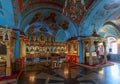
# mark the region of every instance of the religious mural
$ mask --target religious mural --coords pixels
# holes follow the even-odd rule
[[[48,30],[49,29],[53,32],[51,33],[56,32],[61,28],[64,28],[62,29],[67,30],[69,26],[69,22],[66,20],[61,20],[63,19],[57,20],[57,14],[54,12],[52,12],[47,15],[44,14],[40,12],[39,12],[35,14],[32,19],[29,23],[29,25],[32,25],[30,31],[31,33],[34,29],[35,28],[39,28],[37,27],[41,28],[38,30],[44,32],[48,32]],[[48,26],[40,27],[44,25],[47,24],[47,25]],[[48,28],[47,30],[46,27]]]
[[[48,22],[56,23],[55,16],[56,18],[56,13],[52,12],[53,13],[49,13],[51,14],[45,18],[44,21],[50,23]]]
[[[36,22],[32,24],[31,24],[28,30],[27,31],[28,35],[35,34],[40,35],[38,34],[44,33],[52,35],[54,31],[55,32],[56,31],[52,30],[48,24],[41,22]]]
[[[35,23],[33,22],[42,21],[40,20],[44,17],[42,13],[39,12],[35,14],[30,22],[30,24]]]
[[[74,21],[78,23],[80,23],[81,20],[84,15],[87,11],[89,7],[90,7],[94,0],[19,0],[19,9],[22,10],[26,8],[27,7],[29,7],[36,4],[40,3],[44,3],[56,5],[62,8],[62,11],[64,15],[69,17]]]

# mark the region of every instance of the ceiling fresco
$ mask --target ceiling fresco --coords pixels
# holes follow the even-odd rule
[[[110,16],[111,18],[112,16],[112,20],[113,19],[112,15],[117,11],[119,11],[120,10],[120,6],[115,6],[116,3],[118,3],[119,5],[120,1],[118,0],[107,0],[103,2],[97,1],[100,2],[96,5],[97,6],[91,9],[95,11],[88,11],[84,19],[85,20],[81,22],[83,23],[81,23],[79,28],[81,29],[82,33],[82,35],[88,36],[92,34],[94,27],[93,25],[95,24],[95,29],[96,29],[98,34],[99,34],[103,33],[98,31],[103,27],[105,22],[111,20]],[[116,14],[114,17],[114,19],[120,15]],[[113,35],[114,35],[112,32],[112,30],[107,31],[112,33],[110,34]],[[117,34],[116,37],[118,37]],[[110,3],[113,2],[112,4]],[[87,30],[89,31],[86,31]]]
[[[112,35],[119,38],[120,25],[118,20],[117,19],[120,15],[120,0],[0,0],[0,24],[1,26],[5,26],[7,25],[8,27],[20,29],[20,30],[28,33],[28,30],[34,27],[34,28],[39,30],[39,32],[44,32],[51,33],[57,37],[60,41],[69,38],[76,36],[87,36],[91,35],[94,29],[94,27],[97,31],[97,33],[104,37],[107,36]],[[104,24],[108,22],[113,22],[116,26],[110,24],[112,23]],[[62,36],[66,36],[65,39],[62,39]],[[43,25],[47,25],[44,27],[40,26],[41,24]],[[112,26],[108,26],[109,25],[110,25]],[[107,25],[107,28],[104,27],[106,27]],[[107,34],[104,33],[106,32]],[[95,24],[95,28],[94,26]]]
[[[79,24],[82,18],[89,8],[90,7],[94,0],[73,0],[75,1],[71,0],[18,0],[19,8],[20,11],[22,11],[32,6],[39,4],[52,4],[57,6],[61,8],[62,12],[60,13],[62,13],[66,16],[70,18],[74,21]]]
[[[95,0],[66,0],[63,10],[63,14],[69,17],[74,21],[79,24],[80,24],[80,22],[84,15],[87,11],[91,5],[94,1]]]
[[[49,10],[44,10],[38,11],[34,13],[30,14],[32,15],[27,16],[23,23],[25,23],[27,24],[22,26],[22,27],[25,33],[26,32],[27,34],[28,29],[32,27],[33,28],[35,28],[39,30],[43,30],[38,32],[43,32],[43,31],[47,33],[51,34],[55,36],[56,36],[56,35],[59,31],[59,30],[63,29],[61,30],[66,31],[68,32],[64,34],[69,34],[65,36],[70,36],[69,39],[72,35],[75,36],[77,35],[77,31],[75,26],[72,22],[72,21],[69,20],[59,13],[54,11],[52,11],[48,9]],[[28,17],[32,16],[31,17],[31,18]],[[69,35],[70,33],[71,35],[71,36]],[[44,24],[44,28],[43,26]],[[39,28],[41,29],[38,29]],[[45,28],[45,31],[44,30]],[[62,35],[61,36],[62,38]]]
[[[52,30],[58,30],[59,28],[60,27],[61,27],[65,30],[67,30],[69,25],[69,22],[66,20],[61,20],[63,19],[58,20],[56,19],[57,15],[55,12],[51,12],[48,16],[43,15],[43,14],[39,12],[35,14],[32,19],[29,23],[30,24],[34,23],[35,22],[43,22],[49,25]]]
[[[100,31],[98,31],[102,37],[114,36],[114,37],[118,36],[116,37],[120,37],[120,32],[116,29],[115,28],[113,25],[107,24],[103,26],[104,27],[98,30]]]
[[[72,3],[72,0],[18,0],[19,9],[23,17],[22,19],[24,20],[21,20],[22,22],[20,27],[23,29],[24,28],[26,28],[26,26],[31,24],[32,23],[36,22],[40,21],[38,22],[43,22],[47,23],[52,30],[54,30],[54,35],[58,33],[56,32],[62,28],[64,31],[68,31],[67,34],[67,36],[71,36],[69,38],[72,36],[73,37],[78,35],[78,31],[75,29],[77,29],[79,24],[80,24],[80,22],[84,15],[92,4],[94,0],[74,0],[74,3]],[[49,9],[53,11],[55,11],[52,13],[48,12],[44,13],[43,10],[47,10]],[[39,11],[38,10],[43,12],[35,15],[34,13],[32,16],[32,13],[37,12],[35,11]],[[60,14],[63,16],[64,16],[64,18],[60,18],[61,17]],[[60,19],[56,19],[56,17],[57,17],[59,16]],[[65,12],[69,14],[67,16],[65,13]],[[32,18],[27,19],[28,16]],[[58,12],[60,13],[55,13]],[[65,18],[67,19],[64,19]],[[62,36],[61,37],[62,39]]]

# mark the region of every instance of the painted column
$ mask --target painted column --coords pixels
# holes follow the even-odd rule
[[[26,55],[26,44],[21,37],[20,42],[20,58],[23,57],[27,56]]]
[[[23,42],[23,38],[20,38],[20,52],[21,64],[21,68],[27,70],[25,69],[26,61],[26,44],[24,40]]]
[[[17,34],[16,38],[15,49],[14,51],[15,55],[15,60],[20,58],[20,38],[19,40],[20,32],[18,31],[16,31],[16,36]]]
[[[83,51],[80,52],[82,56],[81,59],[82,57],[81,61],[82,59],[82,63],[85,63],[85,43],[82,39],[81,44],[82,47],[79,48]]]
[[[83,47],[82,38],[80,41],[79,49],[79,53],[81,54],[79,54],[80,58],[80,63],[83,63]]]

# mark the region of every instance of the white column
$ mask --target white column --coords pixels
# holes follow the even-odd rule
[[[7,43],[6,47],[7,45],[7,50],[6,63],[6,76],[10,76],[12,73],[11,61],[10,52],[10,47]]]

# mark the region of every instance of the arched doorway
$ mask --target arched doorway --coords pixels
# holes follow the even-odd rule
[[[108,37],[107,36],[108,43],[107,47],[109,56],[110,56],[110,60],[113,61],[119,61],[120,60],[119,57],[120,59],[119,52],[119,39],[116,38],[112,36]]]

